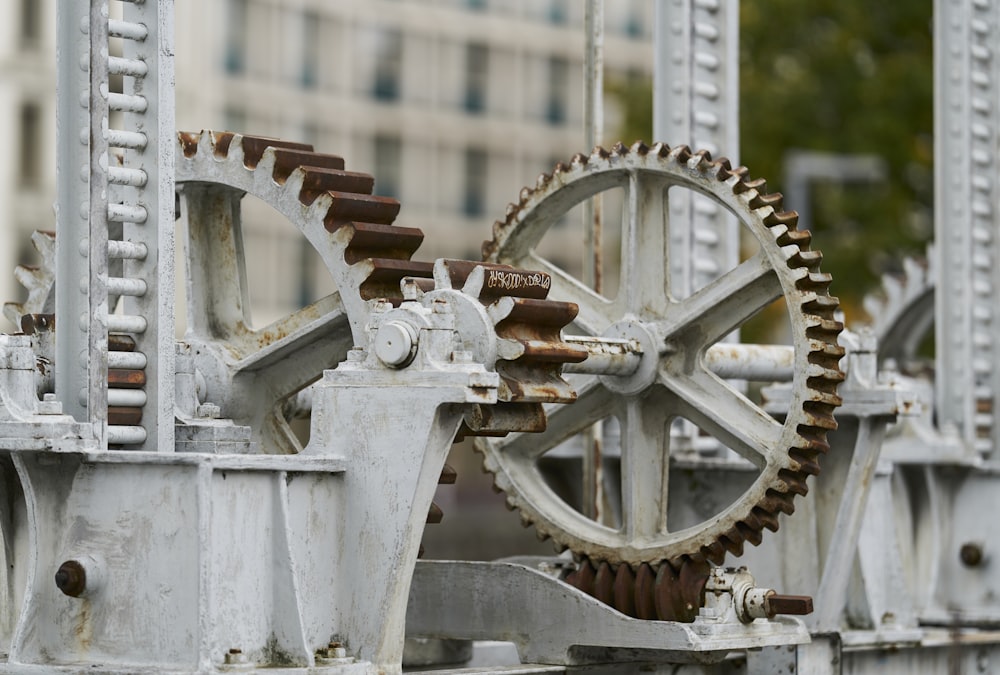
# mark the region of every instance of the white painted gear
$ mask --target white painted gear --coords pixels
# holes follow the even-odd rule
[[[28,296],[22,303],[8,302],[3,305],[4,316],[20,329],[22,316],[34,314],[54,314],[55,246],[55,235],[51,232],[36,230],[31,237],[31,243],[40,256],[40,263],[36,266],[20,265],[15,268],[14,277],[28,292]]]
[[[184,339],[190,346],[196,369],[204,379],[204,400],[219,406],[221,416],[251,429],[259,453],[293,453],[302,449],[283,416],[283,404],[345,358],[349,348],[367,345],[366,325],[370,297],[397,298],[401,276],[430,276],[430,264],[409,262],[409,258],[423,239],[420,230],[392,226],[400,206],[396,200],[370,195],[374,181],[370,175],[344,171],[342,158],[313,152],[311,146],[251,136],[206,131],[179,134],[176,156],[176,185],[180,198],[181,234],[187,262],[188,329]],[[247,193],[260,199],[290,221],[319,254],[338,291],[263,328],[253,329],[249,323],[246,261],[243,256],[240,201]]]
[[[766,193],[765,181],[748,179],[745,168],[731,168],[727,160],[712,161],[708,153],[639,144],[577,156],[522,192],[519,203],[508,208],[506,220],[495,224],[492,240],[484,244],[484,259],[552,275],[551,299],[576,303],[581,310],[574,326],[588,334],[632,338],[643,344],[646,356],[635,376],[575,376],[578,401],[570,406],[547,406],[548,426],[543,433],[477,439],[476,446],[509,502],[540,534],[592,561],[635,566],[668,562],[682,569],[686,561],[722,563],[727,552],[739,555],[746,541],[758,544],[764,528],[777,529],[779,513],[792,513],[794,496],[807,493],[806,478],[819,470],[818,459],[828,448],[826,432],[837,427],[832,414],[841,401],[835,390],[844,377],[837,364],[844,352],[836,340],[843,326],[834,317],[839,302],[828,294],[830,276],[819,271],[821,253],[809,250],[810,233],[796,231],[797,214],[781,211],[781,195]],[[755,464],[759,475],[744,494],[712,519],[673,533],[666,528],[669,422],[674,416],[684,417]],[[776,420],[703,365],[705,351],[780,297],[786,301],[794,354],[793,400],[784,423]],[[666,199],[670,187],[694,190],[731,212],[760,248],[756,254],[685,299],[677,300],[669,295],[669,212]],[[554,447],[610,413],[620,418],[622,433],[622,528],[614,528],[587,518],[561,499],[543,478],[536,461]],[[626,190],[622,240],[622,278],[618,298],[602,297],[535,253],[535,248],[551,226],[580,201],[614,187]]]
[[[902,372],[907,373],[923,369],[917,364],[919,347],[933,327],[935,316],[935,286],[936,270],[932,267],[935,256],[933,247],[929,247],[925,258],[904,258],[902,274],[883,274],[880,290],[865,296],[863,306],[870,319],[868,326],[876,337],[879,363],[893,360]]]

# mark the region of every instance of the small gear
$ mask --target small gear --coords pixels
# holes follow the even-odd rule
[[[651,354],[631,377],[579,376],[572,380],[580,398],[572,407],[548,409],[548,428],[542,434],[477,439],[476,446],[511,507],[518,509],[524,522],[577,555],[581,567],[569,580],[626,612],[642,615],[655,606],[658,618],[694,618],[686,608],[707,576],[708,563],[721,564],[727,553],[741,554],[745,542],[760,543],[763,529],[777,530],[779,513],[791,514],[795,496],[807,493],[806,479],[819,471],[819,456],[827,451],[826,431],[837,428],[832,413],[841,402],[835,390],[844,377],[837,364],[845,352],[836,342],[843,325],[834,318],[839,302],[828,294],[830,276],[820,272],[821,253],[809,249],[810,233],[796,230],[797,214],[783,211],[781,195],[767,193],[765,181],[749,179],[746,169],[686,148],[638,144],[576,156],[523,191],[484,247],[484,260],[547,272],[552,278],[552,297],[581,306],[575,326],[586,333],[632,339]],[[669,419],[682,416],[752,462],[759,474],[739,500],[708,521],[673,532],[666,527]],[[707,349],[779,297],[786,301],[794,351],[793,405],[783,422],[777,421],[707,369],[702,360]],[[758,253],[684,300],[670,297],[667,190],[677,187],[696,191],[733,213],[757,243]],[[587,518],[561,499],[545,481],[536,463],[545,453],[609,413],[618,416],[622,426],[623,526],[618,529]],[[621,288],[617,298],[600,296],[534,252],[543,236],[570,208],[591,196],[616,187],[625,187]]]
[[[36,266],[21,265],[16,268],[14,273],[16,280],[28,291],[28,296],[23,303],[9,302],[5,303],[3,308],[4,316],[20,329],[23,316],[37,314],[54,314],[55,244],[55,236],[53,232],[37,230],[31,235],[31,242],[41,259],[40,264]]]
[[[930,247],[925,258],[904,258],[901,274],[883,274],[880,291],[866,296],[863,301],[864,308],[871,320],[869,327],[877,338],[879,363],[892,359],[904,373],[923,368],[916,364],[921,343],[933,327],[935,298],[935,271],[932,266],[935,257],[934,250]]]

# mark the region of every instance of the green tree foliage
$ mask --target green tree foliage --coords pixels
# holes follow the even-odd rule
[[[824,252],[823,270],[834,274],[833,293],[839,296],[850,320],[860,319],[859,300],[877,284],[879,275],[896,270],[903,255],[921,254],[930,236],[933,192],[932,150],[933,146],[932,18],[930,1],[879,3],[836,0],[744,0],[741,4],[740,67],[741,162],[749,167],[753,177],[767,177],[770,191],[782,191],[785,153],[796,150],[880,156],[889,168],[884,184],[862,186],[813,183],[812,197],[814,245]],[[651,90],[649,83],[611,84],[608,91],[620,101],[625,112],[622,138],[651,138]]]
[[[803,149],[841,154],[872,154],[882,157],[888,166],[888,180],[882,185],[862,187],[827,184],[814,184],[812,213],[815,244],[825,253],[823,269],[834,275],[833,291],[840,296],[850,319],[859,318],[853,310],[881,273],[895,269],[902,254],[920,254],[931,235],[933,187],[933,95],[931,2],[874,3],[827,0],[767,0],[742,3],[740,60],[742,160],[754,175],[768,177],[770,188],[780,190],[784,155],[787,150]]]

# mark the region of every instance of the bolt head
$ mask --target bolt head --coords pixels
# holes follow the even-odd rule
[[[976,542],[967,542],[961,546],[960,553],[960,559],[963,564],[968,567],[978,567],[984,562],[984,553],[982,545]]]
[[[86,589],[86,570],[80,562],[75,560],[70,560],[62,563],[55,575],[55,582],[60,591],[66,595],[72,597],[79,597]]]

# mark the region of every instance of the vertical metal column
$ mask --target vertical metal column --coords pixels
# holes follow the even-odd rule
[[[586,0],[585,10],[584,101],[584,147],[589,150],[603,143],[604,0]],[[584,450],[582,464],[582,512],[589,517],[601,522],[604,509],[604,499],[602,461],[604,421],[596,421],[584,435]],[[597,194],[583,203],[583,220],[585,249],[583,269],[583,282],[600,294],[603,290],[603,271],[602,238],[603,212],[601,195]]]
[[[56,58],[57,62],[57,153],[56,248],[56,316],[66,318],[56,322],[56,350],[55,377],[57,397],[62,401],[64,410],[80,421],[87,420],[87,403],[79,401],[79,392],[87,388],[88,326],[81,326],[77,319],[80,309],[87,302],[80,285],[88,269],[86,256],[81,254],[80,243],[88,240],[89,204],[89,70],[90,38],[87,28],[90,24],[88,2],[60,2],[56,4],[57,18]]]
[[[736,164],[739,151],[739,85],[738,74],[739,4],[737,0],[658,0],[655,6],[654,139],[673,145],[688,144],[694,149],[704,149],[716,156],[723,152]],[[671,291],[677,297],[685,297],[737,264],[739,252],[739,236],[735,221],[706,199],[679,190],[670,195],[671,251]]]
[[[122,149],[126,167],[146,176],[141,185],[130,184],[122,188],[123,203],[108,211],[123,222],[123,242],[145,248],[147,255],[140,257],[124,256],[125,289],[134,281],[141,282],[134,292],[123,293],[124,315],[145,318],[145,330],[134,333],[135,353],[145,355],[146,402],[141,425],[144,430],[141,449],[168,452],[174,451],[174,358],[175,354],[174,249],[174,153],[176,135],[174,111],[174,0],[138,0],[123,3],[123,28],[143,26],[147,35],[141,39],[131,39],[124,34],[121,64],[112,63],[114,71],[124,75],[123,131],[111,134],[112,144]]]
[[[995,289],[1000,288],[996,241],[998,234],[998,171],[996,153],[998,122],[998,91],[995,60],[999,14],[996,3],[989,0],[936,0],[934,5],[935,39],[935,249],[938,259],[936,286],[936,407],[940,430],[956,432],[971,451],[992,454],[997,446],[998,427],[994,423],[995,394],[1000,388],[1000,370],[995,362],[1000,343],[1000,332],[994,322],[998,310]]]
[[[133,449],[173,451],[174,264],[173,247],[174,211],[173,18],[172,0],[112,0],[124,19],[112,19],[108,0],[91,0],[88,11],[73,12],[71,6],[86,7],[86,2],[60,4],[60,84],[57,314],[57,390],[71,412],[90,421],[101,445]],[[78,79],[65,50],[73,44],[87,47],[75,55],[88,77]],[[111,92],[110,75],[122,76],[124,93]],[[122,56],[110,56],[110,39],[121,39]],[[74,104],[86,112],[81,118]],[[87,36],[80,41],[73,31]]]

